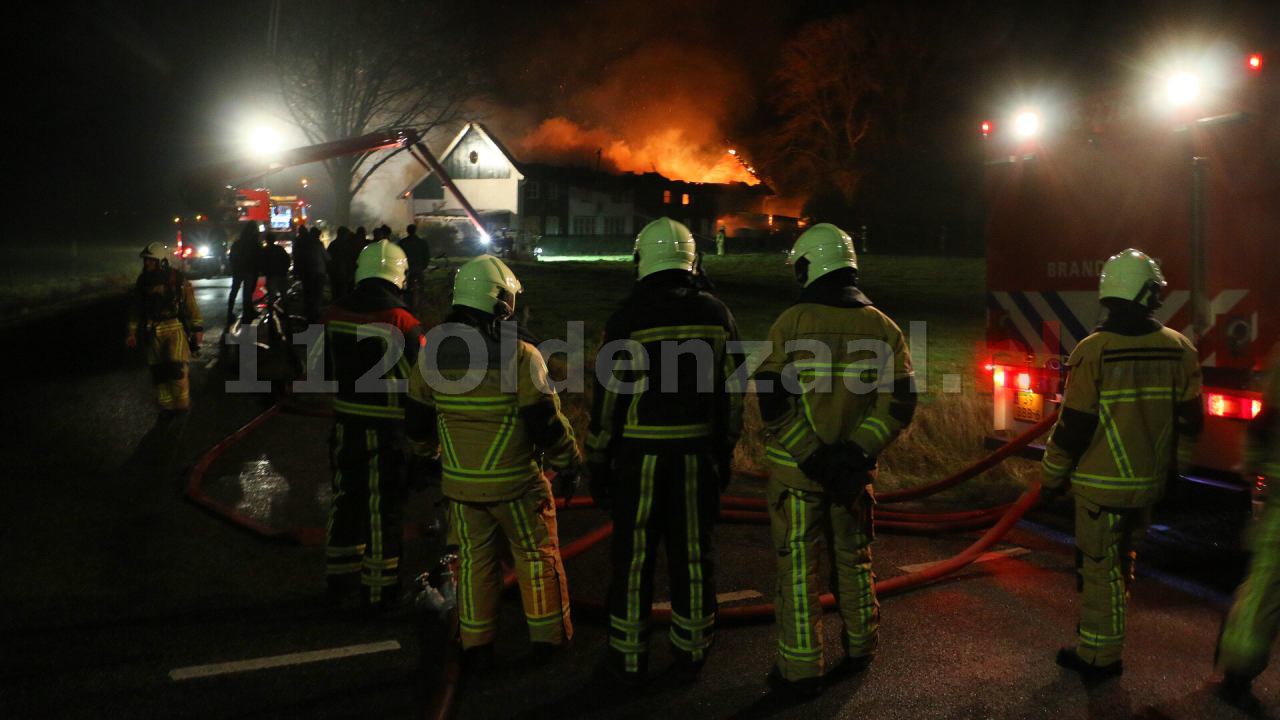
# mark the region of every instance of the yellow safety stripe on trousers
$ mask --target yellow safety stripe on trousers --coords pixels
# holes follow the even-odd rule
[[[528,563],[528,568],[530,587],[530,605],[525,612],[527,621],[532,617],[544,617],[547,613],[547,603],[545,582],[543,576],[543,561],[538,544],[533,534],[522,496],[506,503],[509,509],[517,530],[520,549]]]
[[[489,621],[475,618],[476,609],[473,584],[473,574],[474,554],[470,532],[465,516],[463,503],[451,502],[459,547],[459,555],[458,612],[460,624],[464,626],[470,624],[483,629]]]
[[[531,465],[514,468],[499,468],[491,471],[483,470],[475,470],[444,465],[442,469],[444,479],[461,482],[476,483],[497,483],[517,481],[536,476],[538,472],[537,466]]]
[[[703,659],[705,651],[711,647],[712,639],[708,637],[704,637],[699,634],[694,634],[692,640],[686,640],[678,634],[677,629],[673,626],[669,634],[669,640],[676,648],[691,655],[693,660],[696,661]]]
[[[366,545],[362,543],[352,546],[334,546],[330,545],[326,547],[326,555],[329,557],[344,557],[354,555],[363,555]]]
[[[610,636],[609,641],[610,647],[624,654],[626,667],[628,672],[638,672],[638,656],[643,653],[647,652],[647,643],[643,641],[626,639],[615,636]]]
[[[690,642],[695,648],[681,648],[688,652],[693,652],[695,661],[702,658],[699,651],[710,645],[710,637],[704,638],[704,630],[710,627],[712,617],[703,617],[705,600],[703,596],[704,582],[700,536],[699,477],[698,456],[687,453],[684,457],[685,505],[687,544],[686,548],[689,580],[689,604],[690,620],[688,626],[682,625],[680,617],[673,611],[672,618],[676,626],[690,632]],[[691,618],[697,618],[699,622],[695,625]]]
[[[560,609],[541,616],[534,616],[526,613],[526,622],[529,627],[545,627],[564,623],[564,619],[568,616],[568,608]]]
[[[500,427],[485,455],[482,467],[486,470],[494,470],[499,460],[505,452],[508,444],[513,433],[516,422],[516,414],[508,413],[504,418]]]
[[[638,622],[641,614],[640,595],[644,563],[646,558],[647,534],[647,525],[653,500],[654,480],[657,456],[653,455],[645,455],[642,459],[639,494],[632,536],[632,556],[628,576],[626,594],[626,620],[633,624]],[[625,670],[629,672],[637,672],[639,668],[638,651],[627,653],[625,660]],[[639,643],[639,634],[628,631],[626,639],[629,643]]]
[[[1066,475],[1070,468],[1068,465],[1062,465],[1052,462],[1048,457],[1047,453],[1042,459],[1042,466],[1054,477],[1061,477]]]
[[[823,652],[822,647],[814,648],[801,648],[788,645],[779,639],[777,646],[779,653],[786,659],[806,664],[816,663],[821,659]]]
[[[1099,418],[1117,469],[1123,477],[1133,477],[1133,471],[1126,452],[1117,426],[1107,404],[1099,403]]]
[[[399,568],[399,557],[392,557],[379,560],[372,558],[365,558],[361,561],[364,567],[372,569],[383,569],[387,570]]]
[[[352,402],[333,398],[333,408],[336,413],[355,416],[388,419],[404,419],[404,408],[396,406],[377,405]]]
[[[1099,392],[1100,399],[1104,402],[1130,402],[1140,400],[1172,400],[1175,396],[1175,390],[1168,386],[1146,386],[1148,387],[1105,390]]]
[[[672,624],[684,630],[692,631],[697,630],[704,630],[714,626],[715,615],[709,615],[701,617],[696,620],[682,616],[673,611],[671,614]]]
[[[486,396],[451,395],[438,393],[433,393],[434,402],[439,410],[450,411],[464,413],[473,412],[510,411],[515,409],[517,404],[515,395],[509,394]]]
[[[610,627],[621,632],[628,633],[638,633],[646,631],[649,626],[647,620],[633,622],[611,614],[610,617]]]
[[[789,516],[789,525],[786,544],[790,551],[792,583],[791,589],[793,610],[792,615],[788,620],[792,622],[796,642],[799,650],[808,651],[815,647],[812,631],[808,602],[809,593],[807,567],[807,545],[805,541],[807,519],[806,514],[806,503],[795,493],[787,491],[784,503]]]
[[[379,562],[383,561],[384,543],[382,528],[380,485],[378,462],[380,455],[376,431],[371,429],[365,432],[366,449],[368,454],[368,495],[370,551],[366,557],[367,561]],[[362,576],[362,584],[371,585],[370,600],[375,603],[381,599],[381,591],[377,580],[380,576],[380,572],[374,569]],[[365,570],[371,570],[366,566]]]
[[[336,563],[330,562],[326,564],[326,575],[339,575],[360,573],[362,566],[360,560],[350,562],[344,563]]]
[[[630,335],[629,339],[641,344],[665,341],[673,341],[695,339],[703,339],[716,343],[726,341],[729,332],[722,326],[716,325],[672,325],[634,331]]]
[[[467,631],[479,633],[493,628],[497,626],[497,619],[493,618],[481,620],[465,619],[459,617],[459,624],[463,631]]]
[[[1241,586],[1224,624],[1220,643],[1222,656],[1254,656],[1266,662],[1269,652],[1269,646],[1263,633],[1257,632],[1261,624],[1259,616],[1264,614],[1268,597],[1272,594],[1274,586],[1261,581],[1259,569],[1275,562],[1274,554],[1280,551],[1280,511],[1268,508],[1256,523],[1252,543],[1255,558],[1251,563],[1249,576]]]
[[[1156,478],[1150,477],[1120,477],[1074,472],[1071,477],[1074,484],[1101,490],[1110,490],[1125,491],[1146,489],[1154,485]]]
[[[780,444],[789,449],[793,448],[798,441],[802,438],[805,432],[809,427],[809,422],[803,417],[799,417],[792,426],[779,440]]]
[[[766,459],[774,463],[785,467],[794,468],[798,468],[798,463],[793,456],[781,449],[771,446],[767,446],[765,451]]]
[[[652,440],[698,439],[708,437],[711,433],[711,426],[705,423],[684,425],[641,425],[628,423],[624,426],[623,436],[629,439]]]
[[[1098,647],[1123,644],[1125,636],[1123,632],[1117,635],[1106,635],[1093,633],[1080,629],[1078,635],[1081,643],[1093,647]]]

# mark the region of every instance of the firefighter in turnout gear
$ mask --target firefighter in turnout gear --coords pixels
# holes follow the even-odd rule
[[[733,452],[741,430],[744,379],[735,374],[743,359],[728,346],[738,340],[736,322],[724,304],[701,287],[695,243],[687,226],[663,217],[641,229],[634,248],[639,278],[631,294],[607,321],[597,373],[588,447],[593,497],[610,507],[614,525],[609,596],[609,668],[629,683],[641,682],[647,671],[649,621],[653,596],[653,572],[659,540],[666,545],[672,616],[670,638],[682,678],[695,678],[712,644],[716,608],[712,548],[712,524],[718,513],[719,493],[728,483]]]
[[[407,494],[408,445],[404,435],[405,415],[404,392],[422,343],[422,327],[401,299],[407,265],[403,251],[388,241],[369,244],[358,256],[355,291],[334,301],[325,316],[326,375],[337,384],[333,401],[334,421],[330,442],[333,494],[326,535],[327,578],[331,598],[349,609],[368,606],[388,610],[399,600],[402,510]]]
[[[1151,313],[1158,307],[1165,280],[1156,262],[1141,251],[1130,249],[1108,259],[1101,272],[1099,297],[1108,314],[1096,331],[1078,343],[1067,361],[1068,371],[1060,416],[1052,431],[1042,463],[1046,496],[1050,498],[1068,490],[1074,495],[1077,572],[1081,606],[1077,645],[1059,650],[1057,664],[1092,678],[1120,675],[1128,592],[1134,569],[1134,543],[1145,532],[1151,506],[1162,496],[1168,476],[1189,459],[1191,444],[1202,428],[1200,361],[1195,347],[1186,337],[1162,325]]]
[[[1225,621],[1217,652],[1217,666],[1224,676],[1216,692],[1233,704],[1257,704],[1250,691],[1252,682],[1267,666],[1271,649],[1280,633],[1280,343],[1272,348],[1269,376],[1263,393],[1262,410],[1252,422],[1247,432],[1245,462],[1246,477],[1258,477],[1266,486],[1265,503],[1251,531],[1250,543],[1253,554],[1248,575],[1237,591],[1234,603]]]
[[[410,436],[419,455],[439,454],[443,473],[442,491],[449,504],[449,543],[459,549],[458,607],[461,639],[468,668],[482,667],[491,662],[502,592],[502,559],[509,556],[514,562],[529,632],[536,656],[545,656],[572,639],[568,588],[560,553],[553,491],[543,467],[557,470],[555,496],[572,495],[581,461],[573,431],[549,382],[546,362],[534,344],[519,338],[513,315],[521,285],[510,269],[497,257],[482,255],[460,266],[454,281],[452,308],[443,325],[431,331],[428,349],[410,380]]]
[[[170,266],[168,247],[158,242],[152,242],[139,254],[143,261],[143,269],[136,281],[126,343],[131,349],[143,343],[161,411],[167,413],[189,409],[189,360],[194,348],[198,349],[203,337],[203,320],[190,283],[181,272]]]
[[[909,350],[898,326],[875,307],[857,286],[857,260],[851,238],[836,226],[824,223],[811,227],[797,239],[788,259],[802,288],[798,302],[782,313],[769,331],[770,353],[755,374],[756,391],[767,434],[766,456],[770,463],[767,493],[772,539],[777,554],[776,615],[778,628],[777,659],[769,679],[775,690],[809,696],[821,690],[824,665],[822,618],[817,572],[819,544],[825,541],[832,569],[831,590],[836,594],[844,627],[842,671],[855,672],[867,667],[877,648],[879,613],[871,564],[874,467],[877,457],[912,420],[917,400]]]

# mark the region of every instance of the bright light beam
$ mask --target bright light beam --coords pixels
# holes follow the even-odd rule
[[[1041,118],[1038,112],[1031,110],[1024,110],[1017,113],[1014,119],[1014,132],[1021,139],[1029,139],[1039,134],[1042,126]]]
[[[272,158],[279,153],[283,146],[282,138],[279,133],[269,126],[258,126],[251,131],[248,137],[249,150],[256,156],[266,159]]]
[[[1178,72],[1169,77],[1166,83],[1166,98],[1172,105],[1180,107],[1188,105],[1194,101],[1200,94],[1200,81],[1196,75],[1186,72]]]

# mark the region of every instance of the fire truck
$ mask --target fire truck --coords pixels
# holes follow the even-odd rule
[[[1169,284],[1156,318],[1193,339],[1200,353],[1204,375],[1205,431],[1195,447],[1191,480],[1239,489],[1257,480],[1239,475],[1244,427],[1261,412],[1262,398],[1254,389],[1270,349],[1280,336],[1280,94],[1274,77],[1267,77],[1260,53],[1221,62],[1213,75],[1192,63],[1161,76],[1155,93],[1137,91],[1099,95],[1075,104],[1014,106],[1007,117],[983,122],[987,309],[987,340],[981,380],[993,390],[993,441],[1018,433],[1056,409],[1061,403],[1067,355],[1101,320],[1096,286],[1106,258],[1132,246],[1158,259]]]

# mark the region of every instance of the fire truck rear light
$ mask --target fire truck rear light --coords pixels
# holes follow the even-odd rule
[[[983,121],[980,126],[981,130],[983,136],[989,136],[993,129],[993,125],[991,121]]]
[[[1261,412],[1262,406],[1261,401],[1244,397],[1219,393],[1207,393],[1206,398],[1206,406],[1210,416],[1246,420],[1252,420]]]
[[[1026,391],[1030,389],[1031,385],[1031,378],[1030,374],[1025,372],[1017,374],[1017,387],[1021,390]]]
[[[1246,63],[1248,68],[1253,71],[1259,71],[1262,66],[1262,55],[1259,53],[1253,53],[1248,56]]]

